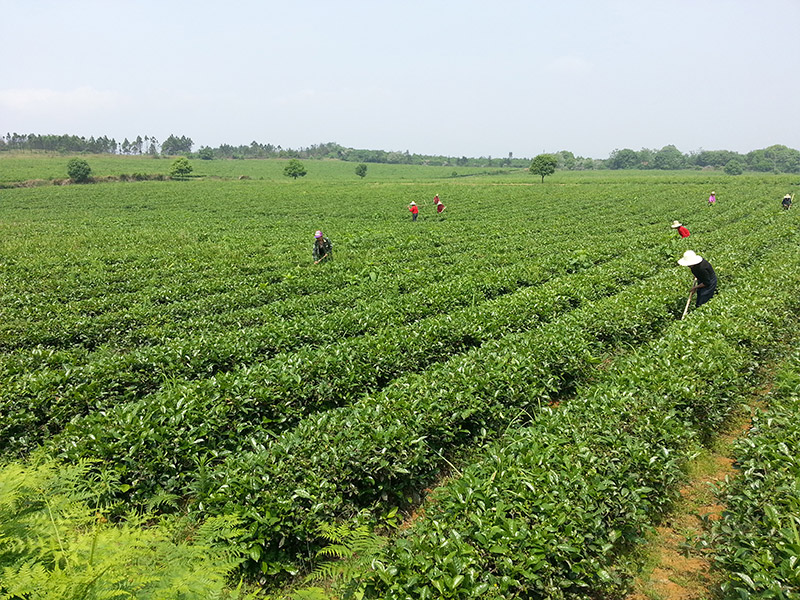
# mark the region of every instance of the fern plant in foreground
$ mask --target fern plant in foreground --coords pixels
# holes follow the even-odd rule
[[[79,599],[133,598],[154,599],[224,598],[231,595],[226,589],[227,578],[242,560],[226,543],[238,533],[235,519],[228,517],[210,519],[192,532],[192,544],[174,541],[174,531],[150,515],[128,515],[119,523],[109,522],[112,507],[99,506],[93,501],[104,487],[116,485],[114,480],[97,476],[88,462],[66,465],[45,459],[26,463],[11,463],[0,467],[0,600]]]
[[[337,595],[333,597],[343,600],[360,599],[363,595],[364,575],[372,570],[375,561],[379,560],[387,540],[373,532],[365,525],[353,527],[347,523],[323,524],[320,528],[320,536],[331,543],[317,552],[317,557],[330,559],[319,564],[306,578],[306,582],[325,582]],[[291,595],[293,600],[324,600],[330,598],[322,588],[314,587],[300,590]]]

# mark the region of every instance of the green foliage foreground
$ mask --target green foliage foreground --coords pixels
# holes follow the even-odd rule
[[[65,465],[49,461],[33,461],[28,464],[10,463],[0,470],[0,598],[79,600],[106,598],[178,599],[222,597],[229,574],[242,562],[226,542],[236,533],[236,519],[212,519],[192,532],[193,543],[174,542],[176,535],[186,535],[146,514],[128,514],[120,519],[117,507],[98,505],[97,498],[116,482],[96,477],[87,462]]]
[[[781,368],[775,387],[767,400],[768,406],[754,413],[752,430],[736,446],[735,456],[740,473],[726,488],[725,501],[727,508],[722,519],[714,524],[714,546],[717,562],[727,576],[723,586],[727,597],[748,600],[800,600],[800,345],[796,345],[790,357]]]

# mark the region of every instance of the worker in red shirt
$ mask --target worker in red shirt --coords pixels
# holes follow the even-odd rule
[[[438,194],[436,194],[433,201],[434,205],[438,205],[440,204],[440,200]]]
[[[689,230],[678,221],[676,220],[672,222],[671,228],[676,229],[682,238],[686,238],[690,236]]]
[[[416,221],[418,216],[419,210],[416,204],[412,201],[409,206],[409,209],[412,215],[412,221]]]

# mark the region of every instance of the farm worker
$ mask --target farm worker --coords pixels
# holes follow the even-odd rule
[[[687,250],[683,255],[682,258],[677,261],[679,265],[689,267],[696,280],[694,285],[690,291],[690,295],[697,292],[696,306],[698,307],[705,303],[713,297],[716,291],[717,283],[717,277],[714,270],[708,261],[691,250]]]
[[[440,200],[438,194],[436,194],[433,201],[434,205],[439,205],[441,201]]]
[[[332,243],[328,238],[323,236],[321,230],[315,231],[315,241],[313,247],[312,254],[315,265],[325,261],[332,260]]]
[[[670,228],[676,229],[682,238],[689,237],[690,233],[688,229],[679,222],[680,221],[674,220]]]
[[[782,201],[782,205],[784,210],[788,210],[791,206],[792,202],[792,197],[791,195],[787,193],[784,197]]]
[[[715,192],[713,191],[712,190],[711,194],[708,199],[708,203],[710,206],[714,205],[716,201]]]
[[[409,206],[409,209],[412,215],[412,221],[416,221],[418,216],[419,210],[416,204],[412,201]]]
[[[441,201],[436,205],[437,213],[442,213],[445,208],[444,204]]]

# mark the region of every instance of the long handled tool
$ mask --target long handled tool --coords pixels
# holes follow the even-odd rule
[[[697,282],[696,278],[692,286],[692,291],[690,291],[689,296],[686,303],[685,308],[681,317],[681,321],[687,315],[691,300],[694,293],[694,286]]]

